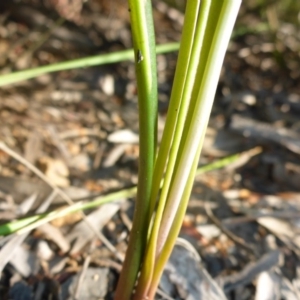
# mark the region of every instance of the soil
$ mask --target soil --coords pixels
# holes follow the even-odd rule
[[[300,299],[300,243],[299,239],[300,201],[300,143],[300,125],[298,116],[300,109],[300,50],[299,3],[290,1],[248,1],[243,2],[226,56],[219,83],[199,166],[205,165],[236,153],[240,154],[238,159],[221,168],[197,176],[180,236],[181,240],[177,246],[163,276],[157,299],[239,299]],[[43,75],[36,78],[1,87],[0,92],[0,140],[12,151],[42,172],[49,182],[62,190],[75,202],[97,198],[106,194],[136,185],[138,168],[138,114],[134,62],[126,61],[120,63],[62,71]],[[130,196],[84,212],[98,233],[97,237],[84,222],[81,213],[69,214],[29,231],[0,237],[0,299],[112,299],[126,248],[133,213],[134,197]],[[71,0],[13,0],[0,2],[0,72],[3,74],[84,57],[128,49],[132,46],[127,2],[123,0]],[[67,206],[63,197],[57,193],[17,157],[1,147],[0,152],[0,216],[1,224]],[[182,1],[153,1],[156,36],[157,44],[179,41],[184,18]],[[158,129],[160,137],[164,125],[176,62],[177,52],[158,55],[159,109]],[[103,235],[114,248],[109,249]]]

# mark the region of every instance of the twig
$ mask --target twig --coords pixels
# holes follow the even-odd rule
[[[4,151],[5,152],[16,160],[18,161],[30,170],[37,176],[50,186],[54,191],[64,199],[67,204],[71,205],[75,205],[75,204],[69,196],[56,186],[38,169],[32,164],[26,160],[21,156],[17,153],[11,149],[2,142],[0,142],[0,150]],[[123,261],[123,255],[117,251],[115,247],[109,242],[103,234],[99,231],[86,219],[86,215],[81,210],[80,214],[81,213],[83,219],[89,227],[107,248],[121,261]]]
[[[18,248],[24,241],[28,235],[29,233],[27,232],[23,232],[25,233],[21,233],[13,235],[12,239],[11,239],[1,248],[0,253],[0,277],[2,272],[2,271],[7,263],[10,261],[14,253]],[[38,213],[40,213],[45,212],[52,201],[55,197],[57,192],[53,191],[52,192],[46,199],[45,202],[40,205],[36,211]]]
[[[278,249],[269,252],[263,255],[259,260],[254,263],[250,263],[244,267],[242,271],[236,274],[227,276],[222,278],[222,282],[223,290],[227,293],[239,287],[244,286],[253,281],[253,279],[257,277],[257,275],[263,272],[268,271],[282,265],[283,263],[283,255]]]
[[[175,299],[169,296],[164,292],[160,289],[157,289],[157,294],[163,297],[164,299],[165,300],[175,300]]]
[[[285,147],[296,154],[300,154],[300,149],[299,134],[295,131],[290,129],[282,128],[277,128],[265,122],[261,122],[248,118],[242,117],[238,115],[233,115],[231,119],[230,128],[234,131],[241,133],[246,137],[250,137],[261,140],[265,142],[272,142],[276,143]]]
[[[74,129],[65,131],[58,134],[59,139],[70,139],[74,138],[90,136],[99,138],[103,138],[105,133],[104,133],[99,130],[88,128],[82,128],[78,129]]]
[[[213,223],[226,235],[235,243],[237,244],[247,251],[252,257],[255,256],[255,249],[244,242],[244,240],[234,234],[229,230],[225,228],[218,218],[214,215],[208,202],[205,202],[204,206],[206,213]]]
[[[91,260],[91,255],[90,253],[91,251],[94,247],[95,246],[94,241],[92,241],[89,248],[89,252],[84,261],[83,267],[77,283],[77,285],[74,292],[74,298],[75,300],[79,299],[79,296],[80,288],[82,284],[87,270],[90,264]]]

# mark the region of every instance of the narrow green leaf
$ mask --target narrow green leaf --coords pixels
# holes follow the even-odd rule
[[[106,195],[98,197],[91,201],[85,202],[76,203],[75,206],[73,204],[70,209],[61,208],[48,213],[36,215],[13,221],[0,225],[0,236],[8,235],[19,231],[22,229],[25,231],[31,230],[37,228],[41,223],[44,224],[57,218],[62,217],[75,212],[82,210],[88,210],[109,202],[116,201],[122,199],[126,199],[132,197],[136,195],[137,188],[136,186],[131,188],[126,189]],[[235,162],[242,154],[238,153],[224,158],[211,163],[201,167],[197,169],[196,176],[202,174],[206,172],[211,171],[222,168]],[[261,150],[257,150],[253,149],[255,150],[252,155],[258,154]]]
[[[82,58],[59,63],[43,66],[36,68],[20,71],[2,75],[0,75],[0,86],[3,86],[34,78],[44,74],[73,69],[80,68],[84,68],[101,65],[116,63],[128,60],[133,60],[135,55],[133,49],[127,50],[111,53]],[[179,43],[169,43],[162,45],[157,45],[156,50],[156,54],[161,54],[170,52],[175,51],[179,49]]]

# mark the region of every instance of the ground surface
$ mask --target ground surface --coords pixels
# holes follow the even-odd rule
[[[249,1],[244,1],[225,60],[202,156],[198,165],[204,165],[236,153],[241,153],[239,158],[222,169],[208,172],[197,177],[181,234],[190,244],[180,241],[162,279],[161,290],[171,299],[221,299],[223,291],[228,299],[300,299],[299,263],[300,177],[300,125],[298,116],[300,109],[300,51],[299,4],[295,1]],[[42,171],[51,183],[61,188],[74,201],[90,199],[137,184],[138,122],[134,67],[132,61],[118,64],[59,72],[4,87],[0,89],[0,138],[5,145]],[[121,264],[119,259],[108,248],[101,235],[96,237],[84,223],[79,212],[52,221],[28,232],[0,237],[1,299],[112,299]],[[0,1],[0,66],[2,74],[10,72],[87,56],[127,49],[131,47],[130,28],[126,1],[89,0],[82,5],[81,0],[74,0],[67,4],[61,0]],[[3,148],[0,152],[0,218],[3,223],[67,205],[60,195],[53,194],[52,189]],[[108,239],[120,256],[124,255],[132,216],[133,198],[123,198],[118,201],[86,212],[94,227]],[[154,1],[154,12],[158,44],[179,41],[183,18],[179,2],[173,8],[160,1]],[[163,129],[177,53],[158,56],[159,90],[159,132]],[[167,299],[166,295],[157,299]]]

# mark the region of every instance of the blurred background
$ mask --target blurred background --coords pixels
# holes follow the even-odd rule
[[[277,294],[268,299],[300,299],[299,293],[300,167],[300,1],[284,0],[243,0],[224,62],[203,151],[199,165],[207,164],[236,153],[240,154],[239,159],[221,170],[206,173],[197,178],[181,235],[193,245],[202,258],[202,266],[225,292],[228,299],[259,299],[260,274],[267,274],[268,286]],[[60,187],[74,200],[87,199],[137,184],[138,132],[137,96],[134,65],[131,60],[120,63],[65,71],[43,75],[33,79],[0,88],[0,140],[44,173],[51,182]],[[128,49],[132,47],[127,0],[13,0],[0,2],[0,75],[59,62]],[[75,214],[50,224],[56,233],[40,228],[30,233],[22,244],[14,247],[22,250],[21,260],[14,264],[12,256],[8,265],[1,267],[0,289],[6,299],[21,299],[19,282],[32,299],[68,299],[69,287],[77,280],[86,258],[90,256],[90,279],[100,267],[106,285],[96,299],[111,299],[120,266],[102,243],[90,239],[74,245],[74,235],[78,241],[87,233],[75,229],[82,216]],[[50,192],[50,188],[19,162],[0,149],[0,219],[2,223],[33,214]],[[179,0],[153,1],[153,7],[157,44],[180,41],[185,1]],[[125,201],[102,225],[96,224],[121,253],[125,250],[132,213],[132,201]],[[177,52],[157,56],[159,88],[159,135],[163,129],[176,62]],[[163,288],[174,299],[191,299],[174,280],[167,278]],[[49,210],[64,204],[62,199],[56,196]],[[35,194],[37,199],[27,207],[29,197]],[[0,238],[0,246],[4,246],[8,239]],[[95,299],[91,295],[77,299]],[[250,263],[258,268],[249,270]]]

